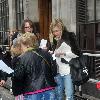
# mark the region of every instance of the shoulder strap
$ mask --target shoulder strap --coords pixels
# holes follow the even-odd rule
[[[41,55],[35,51],[33,51],[33,52],[44,60],[48,65],[50,68],[50,65],[46,59]]]

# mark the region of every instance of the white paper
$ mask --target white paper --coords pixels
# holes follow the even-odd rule
[[[43,48],[42,49],[48,46],[45,45],[47,44],[47,40],[43,39],[42,39],[40,43],[40,44],[39,48]]]
[[[60,47],[55,51],[60,53],[63,52],[61,53],[71,52],[71,47],[64,42],[60,45]]]
[[[53,61],[54,60],[56,60],[55,54],[52,54]]]
[[[64,42],[63,42],[59,48],[55,50],[55,55],[58,53],[65,53],[67,55],[61,55],[60,58],[64,58],[65,60],[69,62],[72,58],[74,58],[79,57],[73,53],[72,54],[71,47]]]
[[[0,71],[1,69],[4,73],[5,72],[9,74],[14,72],[14,70],[9,67],[1,60],[0,61]]]

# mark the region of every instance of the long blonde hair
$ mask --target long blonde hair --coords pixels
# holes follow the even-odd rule
[[[17,40],[15,40],[13,45],[11,47],[10,51],[12,56],[15,57],[13,56],[18,56],[22,53],[21,50],[21,45],[18,38],[15,39]]]
[[[16,38],[16,40],[14,44],[13,46],[12,44],[11,51],[10,49],[12,56],[18,56],[23,53],[22,49],[21,44],[25,45],[27,48],[37,48],[38,47],[37,44],[37,38],[34,34],[30,33],[24,33],[26,34],[22,34],[20,37]]]
[[[54,38],[53,33],[53,28],[57,27],[56,26],[60,28],[61,28],[62,32],[64,28],[64,25],[61,19],[56,19],[52,22],[51,23],[49,29],[49,38],[50,42],[53,42],[53,36]]]
[[[29,47],[36,48],[37,46],[37,41],[38,43],[37,37],[33,34],[28,32],[28,33],[23,34],[19,37],[20,39],[20,43],[21,43],[26,46]]]

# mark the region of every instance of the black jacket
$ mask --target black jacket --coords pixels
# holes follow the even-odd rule
[[[5,80],[6,82],[7,78],[7,74],[4,72],[0,70],[0,80]],[[1,47],[0,49],[0,60],[3,60],[4,59]]]
[[[51,69],[53,76],[56,76],[57,74],[57,65],[56,60],[53,60],[52,55],[47,51],[45,51],[40,48],[35,51],[38,52],[43,58],[47,60],[47,61],[51,67]]]
[[[63,33],[61,39],[65,41],[71,48],[72,52],[77,55],[80,56],[82,53],[77,41],[76,35],[72,32],[63,31]]]
[[[46,63],[46,67],[41,57],[40,57],[36,54],[31,51],[29,51],[24,54],[18,57],[17,58],[16,63],[14,63],[14,76],[12,78],[12,85],[13,93],[15,96],[18,95],[22,94],[26,92],[31,92],[42,89],[48,87],[52,86],[55,87],[56,85],[55,80],[54,82],[54,77],[52,73],[51,69]]]
[[[0,80],[5,80],[6,82],[7,78],[7,74],[4,72],[0,70]]]

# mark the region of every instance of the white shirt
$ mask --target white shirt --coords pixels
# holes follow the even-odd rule
[[[72,54],[71,47],[64,42],[63,42],[59,48],[55,50],[55,54],[58,53],[64,53],[67,55],[61,55],[58,57],[56,57],[56,61],[59,67],[58,66],[58,71],[62,76],[70,74],[70,68],[69,64],[66,64],[61,62],[61,58],[63,58],[67,61],[69,62],[72,58],[76,58],[78,56],[76,55],[73,53]]]

